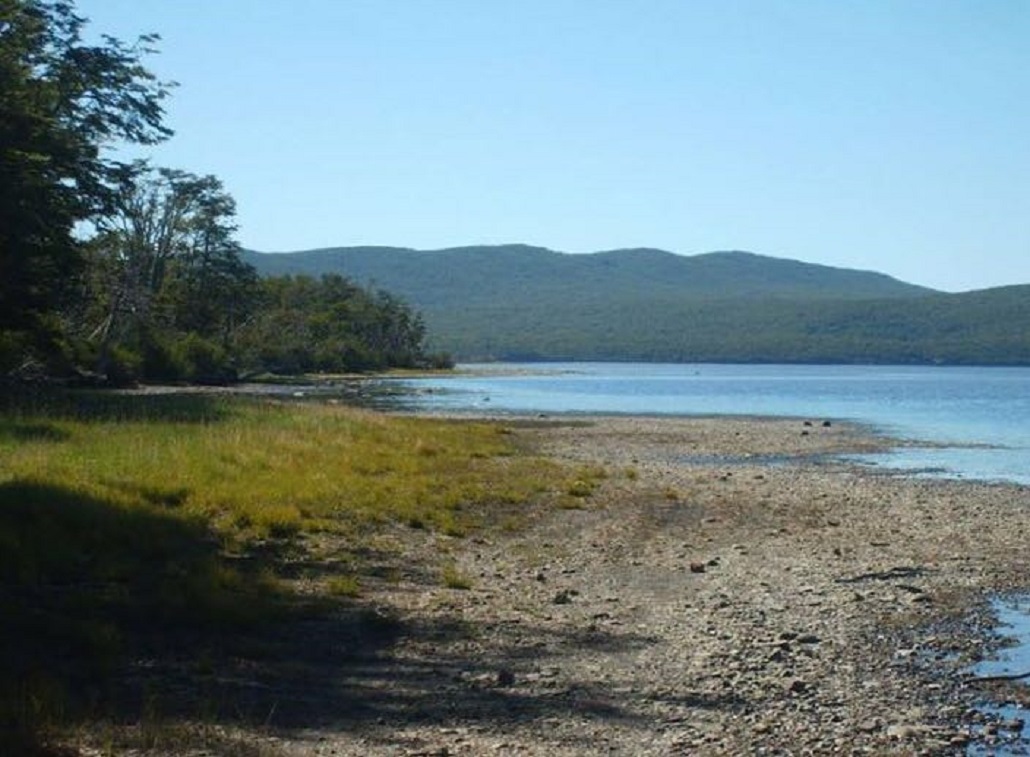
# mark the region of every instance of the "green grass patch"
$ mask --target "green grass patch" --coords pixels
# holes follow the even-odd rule
[[[459,535],[476,526],[482,517],[475,506],[485,503],[517,504],[550,487],[555,470],[515,455],[512,439],[495,425],[384,416],[345,408],[223,399],[178,405],[160,397],[119,398],[123,403],[156,404],[150,411],[119,409],[117,403],[93,401],[96,415],[88,407],[76,413],[39,413],[0,422],[0,481],[37,481],[130,509],[144,506],[202,520],[226,538],[248,540],[284,537],[314,529],[344,530],[394,520]]]
[[[559,467],[519,452],[516,436],[495,424],[387,416],[348,408],[211,396],[133,396],[97,393],[53,393],[0,398],[0,618],[0,732],[35,735],[76,715],[102,718],[115,681],[130,659],[161,659],[186,637],[201,647],[175,651],[199,660],[207,647],[216,659],[227,642],[293,612],[299,604],[281,579],[283,556],[306,548],[302,535],[326,535],[359,548],[373,544],[380,524],[397,523],[459,536],[488,523],[507,523],[543,492],[560,492],[568,477]],[[352,567],[320,584],[328,597],[358,597],[361,580]],[[443,584],[464,589],[467,578],[443,571]]]
[[[448,564],[443,567],[441,571],[441,582],[445,587],[458,590],[468,590],[472,588],[473,584],[472,579],[459,570],[456,565]]]
[[[361,585],[360,581],[357,577],[349,575],[332,576],[327,582],[326,589],[330,595],[342,597],[353,598],[360,596],[361,592]]]
[[[584,499],[590,497],[601,483],[607,476],[606,470],[598,466],[583,466],[577,471],[572,479],[567,482],[564,491],[569,497]]]

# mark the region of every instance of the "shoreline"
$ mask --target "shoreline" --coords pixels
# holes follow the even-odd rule
[[[346,729],[320,729],[313,736],[336,754],[463,754],[508,753],[537,755],[640,754],[965,754],[970,745],[987,748],[1006,743],[1024,746],[1019,725],[976,709],[987,699],[1026,702],[1028,689],[1017,682],[971,682],[968,668],[998,647],[990,599],[1026,588],[1030,565],[1024,554],[1027,486],[883,476],[840,461],[816,462],[812,456],[879,449],[893,441],[846,422],[807,426],[796,419],[704,418],[629,416],[495,416],[531,452],[566,464],[607,472],[598,490],[578,508],[536,508],[520,530],[489,532],[465,541],[426,536],[471,581],[467,590],[383,584],[373,595],[377,605],[431,628],[457,623],[469,632],[450,637],[411,635],[393,648],[374,690],[389,694],[395,671],[428,666],[426,683],[440,707],[428,713],[390,713]],[[311,743],[287,735],[279,742],[287,754],[313,754]],[[733,454],[734,462],[689,463],[690,454]],[[789,459],[783,466],[763,463],[768,453]]]
[[[889,475],[836,458],[827,465],[813,464],[811,455],[838,455],[887,450],[904,443],[855,423],[799,429],[797,419],[721,417],[706,420],[600,419],[586,454],[612,460],[645,460],[656,479],[695,483],[695,502],[714,514],[700,520],[717,534],[704,537],[723,547],[730,540],[730,554],[743,565],[728,580],[745,604],[761,604],[763,597],[740,577],[768,574],[767,591],[795,582],[799,568],[809,572],[794,596],[816,595],[812,603],[851,627],[820,617],[811,620],[846,640],[835,663],[816,678],[830,681],[841,666],[862,670],[858,660],[881,656],[880,663],[864,671],[873,681],[886,670],[903,671],[899,678],[924,690],[921,698],[902,697],[895,707],[861,718],[841,736],[812,744],[815,752],[854,748],[868,734],[879,748],[963,753],[970,743],[1019,742],[1020,731],[986,727],[976,704],[987,698],[987,690],[967,681],[969,667],[1001,644],[989,604],[997,596],[1028,589],[1024,562],[1019,559],[1018,523],[1026,516],[1025,484]],[[686,469],[667,449],[685,444],[726,454],[744,450],[795,458],[786,467],[756,464],[743,474],[721,462]],[[776,490],[765,500],[780,512],[774,528],[755,524],[769,508],[750,500],[771,483]],[[782,729],[809,732],[793,716],[757,724],[762,734]],[[994,688],[996,698],[1027,701],[1027,687],[1018,684]],[[576,459],[585,447],[558,443],[553,452]],[[802,677],[791,681],[792,694],[809,693],[814,684]],[[839,699],[860,710],[848,688],[835,681]],[[754,741],[743,735],[738,746],[771,746],[765,738]],[[692,740],[689,747],[706,751],[712,741]],[[741,681],[762,688],[761,674]],[[849,599],[839,586],[860,586]],[[764,553],[760,560],[745,559],[751,550]],[[720,555],[713,576],[728,565]],[[890,686],[874,687],[883,701]],[[886,512],[868,509],[887,504]],[[724,754],[725,743],[712,750]]]
[[[991,601],[1028,590],[1028,485],[889,475],[846,459],[846,455],[885,451],[903,443],[865,424],[788,417],[387,412],[498,424],[522,454],[559,464],[575,478],[515,512],[497,491],[498,512],[485,508],[485,526],[464,538],[390,521],[368,534],[372,570],[361,573],[360,593],[326,617],[278,629],[288,648],[322,650],[315,676],[286,682],[263,679],[260,665],[239,679],[276,704],[256,722],[192,723],[198,732],[265,755],[520,755],[955,754],[1007,745],[1026,751],[1022,720],[1030,720],[1030,688],[1017,681],[975,681],[969,670],[1001,647]],[[326,536],[322,548],[353,551],[356,544]],[[1022,703],[999,714],[985,711],[988,701]],[[352,570],[329,554],[320,571]]]

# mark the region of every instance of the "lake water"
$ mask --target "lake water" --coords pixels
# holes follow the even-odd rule
[[[915,475],[934,475],[1030,484],[1030,368],[747,365],[602,363],[505,364],[460,365],[458,375],[400,380],[405,403],[423,411],[527,413],[601,413],[673,415],[752,415],[847,420],[866,424],[889,436],[927,444],[900,447],[887,455],[856,458],[862,462]]]

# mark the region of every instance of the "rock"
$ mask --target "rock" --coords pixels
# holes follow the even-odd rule
[[[922,736],[932,729],[922,725],[904,724],[891,724],[886,730],[887,737],[893,740],[902,741],[913,739]]]
[[[699,574],[706,572],[706,564],[702,562],[695,561],[691,562],[689,568],[691,573]]]
[[[497,674],[497,685],[499,686],[506,687],[514,685],[516,679],[514,672],[509,669],[500,669]]]
[[[788,684],[786,688],[787,693],[796,695],[805,693],[810,691],[810,685],[802,679],[792,679]]]
[[[797,642],[803,644],[816,644],[821,642],[821,638],[816,635],[811,633],[806,633],[797,636],[796,639]]]
[[[568,590],[562,590],[555,595],[552,601],[553,604],[560,605],[572,603],[573,593]]]

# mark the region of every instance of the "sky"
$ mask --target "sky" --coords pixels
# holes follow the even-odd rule
[[[950,292],[1030,282],[1030,0],[272,0],[77,0],[77,13],[92,20],[87,30],[130,40],[143,33],[160,33],[159,54],[147,59],[148,69],[179,85],[167,103],[167,123],[177,134],[147,154],[156,164],[219,177],[237,202],[240,243],[263,252],[352,245],[384,245],[431,249],[474,244],[525,243],[573,253],[649,246],[687,255],[720,250],[743,250],[826,265],[875,271]]]

